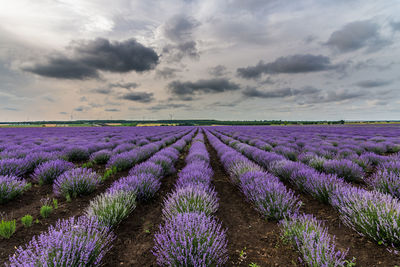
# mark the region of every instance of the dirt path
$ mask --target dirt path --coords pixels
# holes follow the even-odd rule
[[[207,140],[206,144],[209,154],[210,152],[211,165],[214,171],[214,176],[212,182],[218,194],[219,200],[219,208],[216,215],[222,222],[223,226],[227,229],[229,260],[227,266],[249,266],[250,263],[255,263],[261,266],[297,266],[298,255],[291,247],[283,244],[280,239],[280,231],[276,222],[268,222],[259,215],[251,206],[251,204],[245,201],[244,196],[235,186],[230,183],[229,178],[225,172],[223,167],[218,158],[216,152]]]
[[[177,172],[171,175],[166,176],[161,180],[162,184],[160,189],[150,203],[139,203],[137,207],[129,217],[121,223],[115,231],[117,237],[114,242],[112,250],[105,256],[104,266],[108,266],[112,267],[117,266],[157,266],[155,257],[151,251],[154,245],[153,239],[158,227],[163,221],[161,216],[164,198],[174,187],[178,172],[186,165],[185,158],[188,152],[187,146],[175,165]]]

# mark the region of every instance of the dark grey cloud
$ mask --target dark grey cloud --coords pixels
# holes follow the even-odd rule
[[[138,85],[140,84],[133,82],[128,82],[126,83],[111,83],[108,85],[110,89],[111,88],[124,88],[130,90],[130,89],[134,89],[140,86]]]
[[[222,65],[217,65],[217,66],[209,68],[208,71],[208,72],[211,76],[218,77],[225,76],[228,72],[226,66]]]
[[[364,47],[368,47],[368,51],[376,51],[389,44],[389,41],[382,38],[379,32],[379,25],[369,20],[365,20],[363,21],[357,21],[346,24],[341,29],[336,31],[332,33],[329,39],[325,44],[338,51],[343,53],[357,50]]]
[[[50,57],[46,63],[39,63],[29,67],[24,67],[23,70],[42,76],[54,78],[71,79],[81,79],[98,78],[99,74],[97,70],[83,62],[74,59],[70,59],[62,55]]]
[[[197,20],[192,17],[186,15],[180,14],[173,17],[166,21],[162,27],[162,32],[164,37],[171,42],[164,46],[162,52],[169,62],[178,62],[184,58],[184,57],[188,57],[194,59],[199,59],[200,54],[197,48],[197,44],[193,36],[193,31],[201,24]]]
[[[148,103],[153,101],[154,99],[153,93],[139,92],[131,92],[121,96],[120,99],[132,101],[143,103]]]
[[[114,108],[108,108],[110,109],[105,109],[106,112],[118,112],[121,110]]]
[[[192,17],[181,14],[171,17],[163,26],[163,30],[164,36],[174,42],[179,43],[192,39],[192,32],[196,27],[200,26],[200,22],[195,19]]]
[[[178,97],[183,100],[193,100],[193,95],[197,94],[208,93],[219,93],[229,91],[235,91],[240,89],[239,85],[224,78],[216,78],[214,79],[202,79],[195,82],[189,82],[191,81],[184,82],[177,80],[172,82],[168,84],[168,88],[173,95]]]
[[[165,67],[162,69],[157,69],[156,72],[156,78],[167,79],[171,79],[176,77],[176,72],[179,72],[180,70],[175,68]]]
[[[153,69],[158,63],[159,57],[152,48],[146,47],[139,43],[134,39],[130,39],[121,42],[117,41],[112,42],[104,38],[99,38],[89,41],[77,41],[72,43],[73,56],[69,57],[65,55],[55,55],[49,58],[46,63],[38,63],[33,66],[25,67],[23,70],[47,77],[70,79],[86,79],[99,77],[99,71],[107,71],[111,72],[124,73],[132,71],[139,72],[147,71]]]
[[[305,87],[300,89],[286,88],[282,88],[271,90],[266,91],[262,91],[256,88],[252,87],[250,88],[246,88],[242,93],[244,96],[252,98],[256,97],[257,98],[283,98],[292,96],[305,95],[309,95],[318,93],[322,90],[311,87]]]
[[[176,44],[169,44],[163,47],[163,55],[167,56],[167,61],[170,62],[177,62],[181,61],[184,57],[188,57],[193,59],[197,59],[200,57],[200,53],[197,49],[197,45],[195,41],[189,41],[185,42]]]
[[[293,73],[298,73],[315,72],[328,70],[337,68],[339,66],[332,65],[329,57],[324,56],[320,55],[302,54],[298,54],[289,56],[277,58],[275,61],[267,63],[261,61],[255,66],[251,66],[243,68],[237,68],[237,74],[241,77],[247,79],[254,79],[258,78],[263,74]]]
[[[361,81],[356,83],[357,86],[365,88],[380,87],[388,85],[392,83],[392,81],[381,80],[377,79],[379,80],[367,80]]]

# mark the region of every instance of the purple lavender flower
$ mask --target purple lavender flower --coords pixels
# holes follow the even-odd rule
[[[171,147],[166,147],[168,148],[165,148],[159,152],[157,154],[165,156],[169,158],[173,161],[176,161],[179,157],[179,153],[176,149]]]
[[[118,154],[132,150],[136,147],[134,144],[124,143],[122,144],[121,144],[114,148],[112,151],[113,154]]]
[[[325,162],[323,166],[325,172],[333,174],[337,174],[338,176],[343,178],[348,181],[353,182],[359,182],[363,181],[364,175],[362,168],[350,160],[344,159],[340,160],[330,160]]]
[[[146,201],[152,198],[159,189],[161,185],[160,181],[151,173],[141,173],[139,174],[122,178],[112,184],[108,191],[112,192],[121,190],[131,192],[135,192],[138,201]]]
[[[264,175],[258,177],[254,177],[250,175],[243,175],[241,178],[240,188],[248,200],[253,203],[258,211],[268,219],[279,220],[297,212],[301,205],[301,201],[298,200],[293,191],[289,190],[280,182],[273,178],[271,179]]]
[[[53,189],[54,193],[58,196],[62,196],[66,197],[68,196],[72,197],[76,197],[79,195],[85,195],[89,194],[94,191],[101,181],[101,177],[95,172],[90,169],[84,168],[75,168],[77,169],[72,169],[65,172],[60,176],[56,179],[53,185]]]
[[[222,229],[221,224],[211,217],[201,213],[183,213],[176,216],[167,221],[164,226],[160,226],[159,232],[154,236],[155,246],[152,253],[157,257],[157,263],[162,266],[225,266],[228,258],[226,231]]]
[[[398,198],[400,198],[400,173],[386,169],[379,169],[368,179],[365,181],[376,190],[377,190],[383,193],[387,193]]]
[[[168,220],[180,213],[191,212],[205,213],[207,216],[211,215],[217,211],[218,207],[218,198],[216,192],[208,186],[200,185],[188,185],[182,188],[178,188],[168,196],[164,203],[163,213],[163,217]]]
[[[25,159],[27,163],[27,173],[32,173],[39,164],[52,160],[56,159],[56,157],[54,153],[42,152],[34,152],[36,153],[31,153],[26,156]]]
[[[146,161],[135,166],[135,167],[130,170],[129,175],[138,175],[144,173],[149,173],[153,175],[158,178],[161,178],[163,174],[163,170],[161,166],[158,164],[148,161]]]
[[[132,191],[118,190],[104,193],[98,196],[91,201],[88,208],[86,209],[85,213],[88,218],[95,218],[104,226],[110,227],[114,227],[118,225],[123,219],[127,218],[130,214],[136,207],[136,192]]]
[[[345,266],[345,259],[347,252],[336,251],[334,240],[328,233],[326,228],[323,227],[322,223],[313,216],[304,214],[300,215],[295,214],[281,221],[280,225],[282,229],[282,236],[286,241],[290,241],[293,245],[300,253],[303,261],[305,262],[307,266]]]
[[[169,174],[174,172],[175,170],[172,160],[168,157],[161,154],[157,153],[148,160],[150,162],[152,162],[159,165],[163,168],[164,174],[164,175]]]
[[[369,191],[350,186],[342,186],[337,188],[331,197],[331,203],[338,211],[343,222],[348,226],[363,235],[368,236],[379,243],[397,247],[400,245],[400,229],[399,225],[400,217],[400,201],[390,195],[375,191]]]
[[[176,187],[184,187],[187,185],[195,185],[199,184],[208,185],[210,184],[211,178],[213,176],[213,172],[209,165],[203,161],[199,161],[201,162],[193,162],[189,164],[183,169],[181,171],[178,176],[178,179],[176,183]]]
[[[263,169],[259,166],[253,162],[250,162],[252,161],[245,159],[247,160],[240,161],[242,160],[238,160],[232,163],[227,171],[231,179],[231,180],[234,184],[238,184],[240,181],[240,177],[245,173],[250,171],[255,172],[259,171],[263,171]]]
[[[94,162],[96,164],[102,165],[107,163],[111,156],[112,155],[110,151],[106,149],[92,153],[90,157],[90,161]]]
[[[134,152],[130,151],[126,152],[125,152],[118,154],[112,156],[107,163],[106,167],[109,168],[113,168],[113,167],[117,168],[118,171],[122,171],[130,169],[133,165],[139,161],[138,159],[138,155]]]
[[[37,167],[32,175],[32,179],[40,184],[52,184],[55,179],[57,178],[66,171],[71,169],[74,168],[74,164],[63,160],[52,160],[54,161],[49,161],[42,163]]]
[[[20,159],[10,158],[8,159],[4,159],[0,160],[0,175],[5,175],[18,176],[20,177],[27,173],[28,168],[28,164],[26,160],[24,159]]]
[[[108,227],[102,227],[96,219],[88,219],[84,217],[75,218],[73,217],[66,220],[59,220],[55,227],[50,226],[47,232],[42,233],[38,236],[33,237],[31,241],[23,247],[20,246],[13,255],[9,257],[10,266],[95,266],[99,265],[102,259],[111,248],[115,236]]]
[[[0,175],[0,204],[2,204],[7,202],[22,194],[25,189],[26,189],[28,185],[24,179],[14,176],[6,176]]]
[[[83,147],[75,146],[74,147],[68,148],[65,153],[65,156],[68,161],[74,162],[78,162],[87,161],[89,158],[89,153],[87,149],[88,148]]]

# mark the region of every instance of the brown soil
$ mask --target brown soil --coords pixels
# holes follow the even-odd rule
[[[253,208],[250,203],[246,202],[244,196],[230,181],[228,176],[219,160],[214,148],[207,142],[207,148],[210,154],[210,162],[214,172],[213,183],[218,194],[219,200],[219,208],[216,215],[227,230],[229,260],[226,266],[249,266],[250,263],[255,263],[261,266],[298,266],[298,255],[291,247],[282,243],[280,236],[280,230],[276,222],[269,222],[262,218]]]
[[[153,238],[159,226],[163,221],[161,216],[164,199],[168,193],[172,191],[177,178],[177,174],[185,165],[185,159],[187,152],[187,146],[175,165],[177,172],[167,176],[162,179],[161,187],[154,198],[149,203],[140,203],[129,217],[122,222],[115,231],[117,237],[110,252],[105,256],[104,263],[105,266],[157,266],[156,262],[156,258],[151,251],[154,245]]]
[[[17,223],[16,232],[8,239],[0,238],[0,262],[4,262],[7,261],[9,256],[14,252],[16,247],[23,245],[29,242],[33,236],[47,230],[50,225],[55,225],[57,220],[81,215],[92,199],[97,195],[105,191],[111,184],[114,181],[121,177],[125,176],[129,173],[125,171],[112,176],[112,177],[99,186],[97,190],[90,195],[78,197],[70,202],[65,201],[65,199],[58,198],[58,209],[53,209],[52,213],[48,218],[44,219],[40,216],[41,199],[46,197],[55,198],[51,185],[45,185],[41,186],[35,185],[29,190],[15,200],[0,207],[2,211],[6,212],[10,218],[16,219]],[[34,219],[33,226],[26,228],[21,224],[20,218],[27,214],[32,215]],[[104,167],[96,166],[93,169],[101,176],[104,172]],[[37,217],[39,219],[39,223],[34,223]]]

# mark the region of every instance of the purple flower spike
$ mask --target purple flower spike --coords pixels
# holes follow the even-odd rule
[[[201,213],[183,213],[176,216],[169,220],[162,226],[160,226],[159,232],[155,234],[155,246],[152,253],[157,257],[157,263],[162,266],[225,266],[228,258],[226,231],[222,229],[221,224],[211,217]]]

